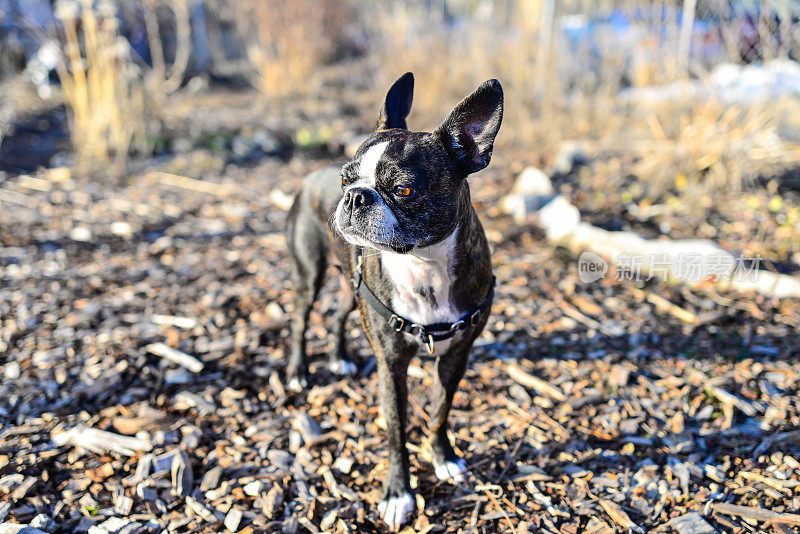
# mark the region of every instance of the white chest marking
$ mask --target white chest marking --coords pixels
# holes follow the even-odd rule
[[[394,312],[401,316],[418,324],[423,325],[440,322],[455,322],[464,311],[458,310],[450,303],[450,288],[454,263],[455,243],[458,227],[452,234],[439,243],[407,254],[399,254],[391,252],[380,252],[384,269],[394,286],[394,294],[391,305]],[[443,351],[449,347],[452,338],[436,343],[436,351]]]

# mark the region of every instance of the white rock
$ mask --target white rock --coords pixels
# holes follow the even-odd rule
[[[125,238],[130,238],[133,234],[133,229],[130,223],[123,221],[116,221],[111,224],[110,229],[112,234]]]
[[[542,171],[535,167],[527,167],[518,177],[511,193],[501,200],[501,210],[505,213],[511,215],[517,224],[525,224],[530,216],[534,214],[551,199],[554,193],[550,178]]]
[[[285,315],[285,311],[278,302],[272,301],[265,307],[265,311],[268,317],[273,320],[278,320],[282,319]]]
[[[219,487],[207,490],[204,494],[206,498],[210,501],[215,501],[227,495],[230,491],[230,484],[226,481],[221,483]]]
[[[83,225],[78,225],[73,228],[70,232],[69,237],[75,241],[84,242],[88,242],[92,240],[93,236],[91,229],[87,226]]]
[[[18,379],[21,375],[21,370],[20,365],[17,361],[13,361],[4,365],[4,373],[6,378],[10,380],[14,380]]]
[[[225,518],[224,523],[226,529],[232,532],[236,532],[240,524],[243,515],[241,511],[235,508],[231,508],[228,512]]]
[[[540,226],[544,229],[547,239],[551,241],[557,241],[571,234],[577,229],[580,222],[580,213],[578,209],[562,196],[558,195],[539,210],[537,218]]]
[[[336,459],[333,465],[335,469],[344,474],[348,474],[351,470],[354,463],[354,460],[350,457],[345,456],[341,456]]]
[[[244,493],[250,496],[257,496],[261,493],[263,486],[263,482],[259,480],[256,480],[245,485],[243,488]]]
[[[548,175],[538,168],[532,166],[526,168],[521,172],[516,181],[513,190],[514,193],[519,193],[529,195],[549,196],[554,193],[552,183]]]
[[[223,472],[223,468],[219,465],[212,468],[203,474],[200,485],[200,491],[207,491],[215,489],[219,487],[220,479]]]

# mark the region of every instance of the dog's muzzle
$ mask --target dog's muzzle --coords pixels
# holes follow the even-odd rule
[[[364,187],[354,187],[347,190],[344,194],[343,200],[345,210],[352,214],[354,214],[357,210],[371,206],[377,202],[377,193],[372,189]]]

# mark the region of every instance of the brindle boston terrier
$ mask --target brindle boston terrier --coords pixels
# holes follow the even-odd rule
[[[292,278],[294,287],[293,346],[287,369],[288,385],[295,390],[307,385],[305,330],[329,260],[334,260],[353,281],[343,281],[348,293],[335,317],[335,346],[330,358],[331,369],[340,374],[357,370],[344,351],[345,317],[358,305],[364,330],[377,359],[381,408],[387,424],[390,469],[384,485],[384,497],[378,508],[381,518],[394,531],[407,521],[415,506],[409,481],[409,460],[406,445],[407,399],[407,369],[411,358],[422,349],[435,354],[430,431],[434,469],[438,478],[461,480],[466,467],[449,442],[446,422],[453,397],[466,368],[470,347],[487,322],[494,286],[489,248],[482,225],[472,205],[467,177],[488,166],[503,114],[503,92],[498,80],[488,80],[458,104],[440,126],[430,133],[408,131],[406,121],[412,102],[414,79],[410,72],[398,79],[387,93],[377,128],[359,148],[354,159],[340,168],[327,168],[308,175],[288,215],[287,242],[293,262]]]

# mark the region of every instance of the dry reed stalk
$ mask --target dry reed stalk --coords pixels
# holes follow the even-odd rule
[[[64,54],[57,68],[68,113],[71,139],[81,163],[104,163],[112,161],[119,166],[124,165],[131,149],[142,149],[145,141],[144,94],[140,81],[131,71],[132,66],[123,47],[125,43],[119,36],[116,17],[109,9],[96,11],[89,0],[81,0],[74,11],[64,7],[56,12],[61,24]]]
[[[151,93],[158,96],[161,101],[164,97],[178,90],[182,83],[188,66],[192,48],[190,15],[187,0],[143,0],[143,13],[152,63],[152,68],[148,75],[148,87]],[[161,28],[159,23],[158,10],[162,6],[166,6],[171,11],[175,24],[175,38],[176,42],[175,55],[172,65],[168,66],[164,53],[164,48],[161,36]]]

